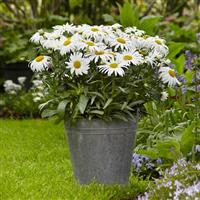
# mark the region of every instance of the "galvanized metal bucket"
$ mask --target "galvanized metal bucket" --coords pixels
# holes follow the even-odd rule
[[[128,182],[131,164],[131,160],[135,134],[136,123],[134,122],[114,121],[107,123],[101,120],[82,120],[77,123],[75,127],[70,127],[66,121],[65,126],[67,134],[74,174],[76,178],[80,184],[88,184],[93,181],[103,184],[127,184]]]

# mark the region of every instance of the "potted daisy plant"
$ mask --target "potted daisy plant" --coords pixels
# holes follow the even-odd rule
[[[59,120],[64,119],[71,154],[71,158],[76,179],[82,184],[87,184],[94,180],[100,183],[118,183],[123,184],[127,183],[130,169],[132,149],[134,144],[135,132],[138,117],[144,112],[144,103],[154,100],[167,99],[167,94],[165,91],[167,87],[172,87],[179,83],[176,77],[176,72],[171,68],[170,62],[167,58],[168,48],[165,44],[165,41],[157,36],[154,37],[146,35],[144,31],[139,30],[135,27],[124,28],[120,25],[116,24],[109,26],[72,25],[67,23],[63,25],[54,26],[52,32],[46,32],[40,30],[32,36],[31,41],[38,46],[38,55],[29,65],[32,70],[38,74],[43,82],[49,95],[53,98],[39,107],[43,110],[42,117],[48,117],[56,115]]]

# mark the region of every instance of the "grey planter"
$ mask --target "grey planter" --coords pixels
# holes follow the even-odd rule
[[[136,123],[132,122],[114,121],[109,123],[99,120],[83,120],[77,123],[76,127],[69,127],[67,121],[65,124],[71,156],[72,166],[73,166],[74,174],[76,178],[80,184],[88,184],[93,181],[103,184],[126,184],[128,183],[131,164],[132,153],[134,141]]]

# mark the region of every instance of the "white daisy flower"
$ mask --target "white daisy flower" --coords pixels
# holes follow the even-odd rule
[[[136,51],[124,51],[126,52],[122,52],[122,54],[118,54],[118,55],[120,58],[122,60],[130,65],[131,64],[135,65],[139,65],[144,62],[144,60],[141,54]]]
[[[48,49],[57,50],[59,46],[59,40],[58,39],[56,40],[51,39],[47,39],[41,42],[42,47]]]
[[[86,74],[88,73],[90,60],[88,58],[84,58],[82,54],[83,53],[76,53],[72,55],[71,54],[69,62],[65,62],[67,66],[67,67],[65,68],[70,69],[71,74],[75,73],[77,76],[80,75]]]
[[[135,26],[133,27],[129,27],[125,28],[125,33],[130,34],[132,34],[136,32],[137,28]]]
[[[124,74],[125,73],[123,68],[127,68],[127,64],[122,61],[123,60],[113,58],[110,60],[105,62],[105,64],[103,65],[98,66],[99,70],[104,73],[107,73],[108,76],[111,76],[113,73],[116,77],[118,75],[123,76]]]
[[[83,44],[86,46],[84,47],[88,49],[87,50],[91,51],[89,52],[94,51],[98,51],[105,45],[102,43],[96,43],[91,40],[84,40],[86,41],[82,41],[82,45]]]
[[[42,29],[40,30],[33,35],[30,39],[30,41],[36,44],[38,44],[42,41],[44,40],[44,36],[42,35],[44,35],[44,31]]]
[[[109,38],[112,34],[114,36],[113,32],[114,34],[114,32],[111,26],[103,26],[102,24],[101,29],[103,32],[105,36],[109,36]],[[104,37],[104,39],[105,39],[105,38]]]
[[[130,34],[134,34],[136,36],[143,36],[145,33],[145,31],[137,29],[137,27],[133,26],[134,27],[129,27],[125,28],[125,33]]]
[[[80,34],[78,35],[82,35],[83,32],[90,27],[88,24],[81,24],[83,25],[78,25],[75,29],[75,33]]]
[[[101,61],[105,62],[110,59],[113,55],[112,56],[108,50],[106,50],[106,47],[99,47],[99,49],[97,50],[92,51],[88,54],[87,55],[89,56],[90,60],[92,60],[96,63],[101,60]]]
[[[74,25],[72,24],[67,23],[63,25],[57,25],[52,28],[61,34],[65,33],[65,32],[69,34],[71,33],[72,35],[74,33],[76,29]]]
[[[51,57],[47,56],[39,55],[41,56],[36,57],[33,61],[29,63],[29,67],[30,67],[32,71],[34,71],[38,72],[43,71],[51,67],[52,63],[51,62]]]
[[[166,101],[168,99],[168,95],[169,96],[167,92],[163,91],[162,93],[161,91],[161,101]]]
[[[154,50],[150,52],[145,56],[144,55],[144,59],[145,63],[152,65],[155,64],[163,58],[163,54],[162,54],[156,50]]]
[[[42,44],[43,48],[56,50],[59,46],[59,42],[61,35],[57,32],[55,31],[51,33],[45,32],[44,35],[45,39],[42,41],[41,42],[41,46]]]
[[[138,28],[134,34],[137,36],[143,36],[145,33],[146,32],[142,30],[138,30]]]
[[[74,50],[75,48],[75,44],[76,40],[75,42],[71,37],[65,38],[67,37],[62,37],[59,42],[60,43],[59,46],[58,50],[59,50],[61,55],[65,55],[65,54],[70,52]]]
[[[115,51],[116,51],[120,48],[122,50],[129,50],[131,45],[130,40],[129,38],[121,36],[122,37],[116,37],[111,39],[110,42],[110,44],[113,48],[114,46]]]
[[[115,29],[113,30],[119,29],[123,26],[122,25],[118,23],[114,23],[116,24],[111,25],[111,28]]]
[[[156,45],[155,48],[156,51],[160,53],[158,54],[161,54],[166,57],[168,55],[169,51],[168,47],[165,45]]]
[[[91,26],[89,27],[88,27],[84,30],[83,31],[82,35],[87,38],[93,38],[97,41],[103,40],[102,39],[102,38],[104,34],[100,26]]]
[[[141,51],[142,56],[144,53],[145,55],[150,51],[153,49],[152,44],[152,42],[147,40],[147,39],[140,37],[136,37],[134,36],[130,39],[132,39],[131,42],[132,48],[138,50],[140,53]]]
[[[161,54],[163,54],[165,57],[168,53],[168,48],[165,44],[165,40],[160,38],[157,36],[155,37],[148,37],[147,40],[148,41],[151,43],[152,43],[152,45],[155,49],[155,50]]]
[[[148,37],[147,40],[150,41],[154,42],[154,45],[165,45],[165,40],[160,38],[161,37],[155,36],[157,37]]]
[[[175,71],[169,67],[162,67],[159,69],[160,75],[160,77],[163,82],[163,83],[167,83],[169,87],[176,86],[174,85],[179,84],[181,83],[177,80]]]

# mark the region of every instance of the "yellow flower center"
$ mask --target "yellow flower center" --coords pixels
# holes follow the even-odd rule
[[[159,40],[155,40],[155,42],[159,45],[161,45],[163,43]]]
[[[116,63],[111,63],[109,66],[112,68],[117,68],[118,66],[118,64]]]
[[[149,53],[145,50],[139,50],[139,53],[143,55],[143,56],[147,56],[148,54]]]
[[[79,69],[81,66],[81,62],[77,60],[73,62],[73,64],[74,68]]]
[[[95,51],[95,55],[103,55],[104,53],[104,51]]]
[[[144,34],[143,39],[146,39],[150,36],[146,35],[145,35]]]
[[[41,62],[44,58],[44,56],[41,56],[41,55],[35,58],[36,63],[37,62]]]
[[[126,43],[125,39],[121,38],[117,38],[117,42],[122,43],[120,44],[125,44]]]
[[[95,46],[94,42],[90,41],[89,41],[85,43],[89,46]]]
[[[171,77],[175,77],[176,75],[174,71],[175,70],[170,69],[168,72]]]
[[[66,46],[70,44],[71,42],[71,38],[67,38],[64,42],[63,45]]]
[[[91,31],[96,32],[100,31],[99,30],[98,28],[91,28]]]
[[[126,55],[122,58],[125,60],[132,60],[133,58],[134,57],[130,55]]]

